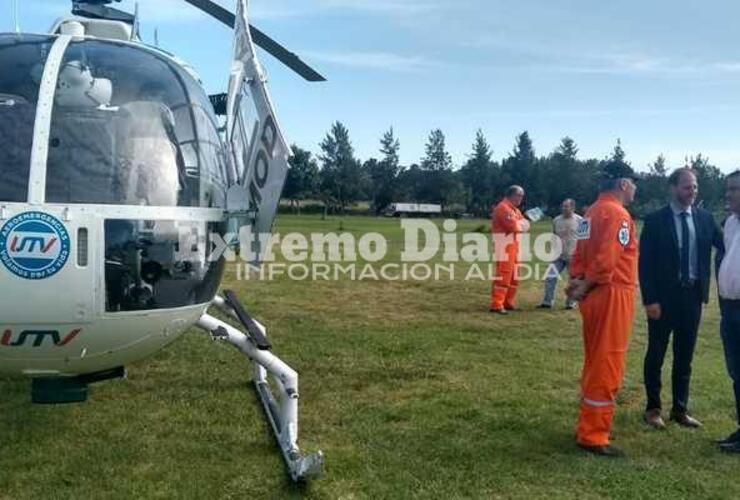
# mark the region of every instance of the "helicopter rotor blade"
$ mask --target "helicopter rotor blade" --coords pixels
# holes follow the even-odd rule
[[[294,53],[290,51],[273,39],[257,28],[250,24],[249,28],[254,43],[260,47],[308,81],[314,82],[325,81],[324,77],[304,62]],[[208,14],[224,24],[232,28],[235,26],[236,19],[234,14],[212,1],[208,0],[185,0],[186,2]]]
[[[325,81],[327,79],[300,59],[297,55],[284,47],[276,41],[254,26],[250,24],[250,31],[253,41],[259,46],[308,81],[313,82],[318,82]]]

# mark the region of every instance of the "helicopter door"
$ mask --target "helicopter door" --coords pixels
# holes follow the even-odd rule
[[[246,199],[244,203],[250,214],[252,239],[251,251],[248,260],[256,265],[263,260],[267,238],[271,231],[288,169],[289,149],[276,120],[273,106],[266,87],[266,77],[258,60],[248,27],[247,0],[238,0],[235,28],[235,50],[229,87],[227,109],[227,136],[242,191]]]

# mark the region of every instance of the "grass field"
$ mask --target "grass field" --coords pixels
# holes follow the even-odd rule
[[[254,314],[268,326],[277,353],[301,373],[300,444],[305,451],[323,450],[326,456],[326,477],[301,487],[290,483],[249,381],[245,360],[232,348],[211,342],[208,336],[194,329],[155,358],[129,366],[129,379],[96,385],[87,405],[32,407],[27,380],[0,378],[0,499],[77,498],[342,498],[740,498],[740,456],[720,455],[711,440],[734,429],[734,406],[719,339],[716,301],[706,309],[694,364],[691,410],[706,426],[696,432],[670,426],[666,433],[650,432],[641,422],[643,398],[641,366],[647,329],[641,310],[636,320],[614,431],[616,442],[630,454],[627,460],[605,460],[583,455],[573,443],[581,360],[580,319],[577,311],[533,311],[541,296],[541,282],[524,282],[519,296],[523,311],[504,318],[488,314],[489,281],[398,282],[394,281],[236,281],[231,267],[224,285],[236,289]],[[397,219],[344,218],[341,228],[358,234],[373,230],[389,236],[396,259],[402,240]],[[341,220],[284,216],[279,219],[278,231],[338,231]],[[670,405],[670,353],[664,370],[664,404]],[[462,221],[460,232],[488,226],[486,221]]]

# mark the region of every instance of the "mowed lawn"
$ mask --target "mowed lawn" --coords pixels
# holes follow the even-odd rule
[[[490,282],[461,280],[432,282],[368,281],[236,281],[233,265],[223,286],[237,290],[255,316],[267,325],[277,353],[300,373],[300,443],[304,451],[324,450],[327,473],[323,479],[297,487],[288,480],[280,455],[250,384],[249,366],[239,353],[194,329],[152,359],[129,365],[129,379],[96,384],[88,404],[67,406],[31,406],[28,381],[0,377],[0,499],[75,498],[417,498],[740,498],[740,456],[721,455],[711,441],[734,429],[734,405],[719,338],[717,304],[713,297],[702,324],[695,360],[691,408],[706,427],[692,431],[670,426],[666,432],[651,432],[640,422],[643,409],[642,360],[646,344],[645,316],[639,309],[630,348],[628,368],[615,423],[615,441],[630,454],[626,460],[606,460],[587,456],[575,447],[573,436],[579,396],[578,383],[582,357],[579,313],[559,309],[545,312],[534,310],[541,297],[541,282],[524,282],[520,295],[522,311],[505,318],[488,314]],[[392,260],[396,260],[403,241],[398,220],[354,217],[322,219],[312,216],[280,216],[279,232],[379,231],[391,239]],[[488,221],[461,221],[459,231],[488,230]],[[670,353],[664,371],[664,405],[670,406]]]

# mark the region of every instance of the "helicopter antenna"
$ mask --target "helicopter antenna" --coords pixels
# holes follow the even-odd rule
[[[12,0],[12,6],[11,4],[12,12],[12,16],[14,20],[14,28],[16,33],[20,33],[19,12],[18,4],[18,0]]]
[[[154,43],[157,48],[159,48],[160,47],[159,42],[158,28],[155,27],[154,34]]]
[[[135,2],[134,18],[133,23],[133,28],[132,32],[134,37],[140,39],[140,32],[139,9],[139,2]]]

